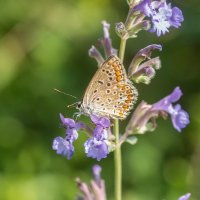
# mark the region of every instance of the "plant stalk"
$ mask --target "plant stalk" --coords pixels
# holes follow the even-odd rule
[[[114,162],[115,174],[114,178],[115,190],[115,200],[122,200],[122,166],[121,149],[121,145],[117,145],[119,144],[119,120],[117,119],[114,120],[114,125],[113,132],[115,136],[116,150],[115,148],[114,155]],[[119,57],[122,63],[123,63],[124,56],[125,52],[126,43],[126,39],[121,39],[120,47],[119,52]]]

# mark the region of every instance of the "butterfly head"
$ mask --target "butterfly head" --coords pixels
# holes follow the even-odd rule
[[[83,104],[85,103],[82,102],[77,102],[76,110],[77,108],[79,110],[78,114],[79,116],[83,114],[84,115],[89,116],[93,113],[90,107]]]

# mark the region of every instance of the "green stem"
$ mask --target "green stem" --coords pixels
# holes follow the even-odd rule
[[[115,173],[115,178],[114,176],[115,182],[115,200],[121,200],[122,198],[122,170],[121,153],[121,146],[117,145],[119,141],[119,121],[117,118],[114,122],[114,133],[116,138],[115,143],[116,141],[116,148],[114,153],[114,157]]]
[[[115,189],[115,200],[122,200],[122,167],[121,150],[121,145],[118,145],[119,141],[119,120],[117,119],[114,120],[114,125],[113,132],[115,136],[116,150],[115,148],[114,155],[114,161],[115,175],[114,179]],[[123,63],[124,56],[126,44],[126,40],[122,39],[121,40],[119,52],[119,57],[122,63]]]
[[[122,63],[123,63],[125,51],[126,43],[126,39],[121,39],[119,53],[119,57]]]

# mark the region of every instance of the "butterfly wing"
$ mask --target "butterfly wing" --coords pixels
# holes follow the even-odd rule
[[[88,86],[85,93],[82,104],[83,110],[85,110],[87,114],[91,113],[103,116],[107,116],[113,118],[119,118],[123,119],[127,116],[133,105],[137,97],[137,91],[130,81],[128,79],[125,70],[124,66],[121,64],[120,59],[116,56],[112,56],[107,59],[97,71]]]

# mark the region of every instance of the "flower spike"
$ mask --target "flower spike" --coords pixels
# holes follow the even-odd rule
[[[60,113],[60,117],[62,124],[62,128],[63,126],[66,130],[66,134],[65,138],[60,137],[56,137],[53,142],[52,148],[56,151],[57,154],[60,154],[67,157],[67,159],[71,159],[72,156],[74,152],[74,148],[73,143],[78,137],[78,133],[77,131],[81,129],[85,128],[85,126],[84,124],[80,122],[76,122],[72,119],[68,118],[66,118],[61,114]]]
[[[182,12],[178,7],[174,7],[172,8],[170,2],[168,5],[166,1],[166,0],[159,1],[143,0],[133,9],[139,10],[142,13],[148,18],[150,18],[152,25],[150,32],[156,32],[156,33],[158,37],[167,33],[168,31],[169,33],[169,28],[172,27],[179,28],[184,20],[184,18]]]
[[[179,87],[176,87],[172,92],[171,94],[162,99],[156,103],[150,105],[143,101],[139,104],[132,116],[130,120],[126,129],[126,132],[127,136],[132,134],[133,133],[143,134],[147,131],[151,131],[155,129],[156,125],[155,120],[157,117],[161,116],[165,119],[168,114],[171,116],[172,123],[174,128],[179,132],[189,124],[189,116],[187,112],[183,110],[179,104],[174,105],[172,104],[179,100],[182,95],[182,92]]]

